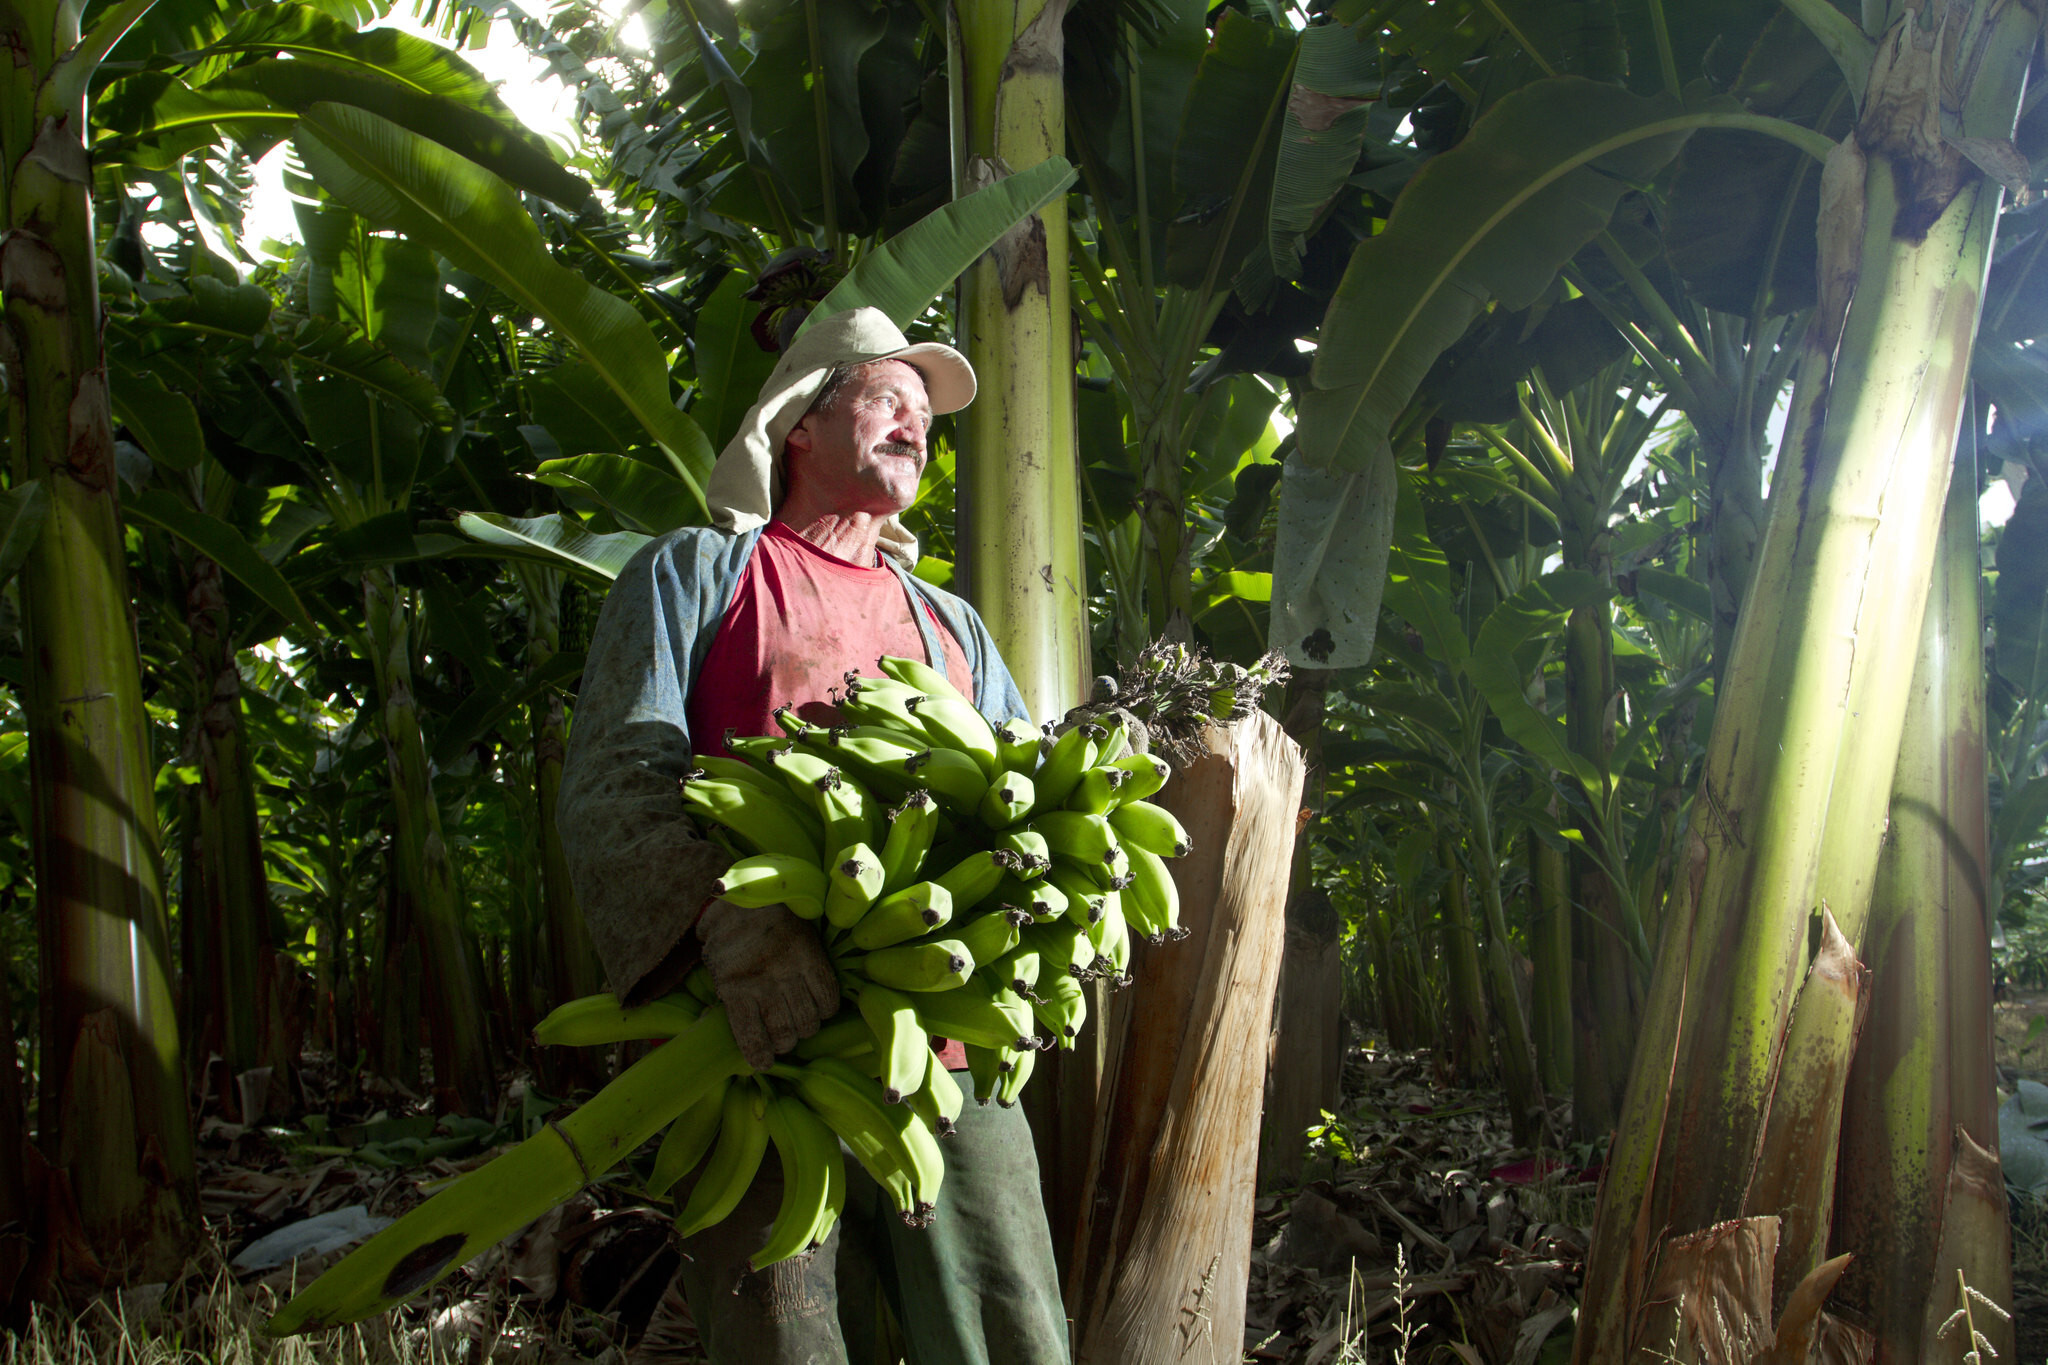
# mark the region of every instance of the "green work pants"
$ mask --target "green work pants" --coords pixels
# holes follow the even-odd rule
[[[1021,1109],[968,1103],[953,1135],[941,1141],[947,1167],[935,1217],[925,1229],[906,1228],[882,1191],[849,1156],[847,1206],[836,1230],[818,1250],[755,1273],[747,1270],[747,1258],[764,1242],[782,1197],[779,1161],[771,1146],[760,1175],[730,1217],[683,1243],[685,1260],[679,1277],[711,1365],[870,1365],[875,1359],[877,1294],[885,1295],[902,1330],[910,1365],[1065,1365],[1069,1358],[1067,1331],[1030,1130]]]

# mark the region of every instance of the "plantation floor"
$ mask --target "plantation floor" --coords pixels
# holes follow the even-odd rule
[[[464,1269],[389,1321],[285,1344],[251,1335],[284,1295],[344,1253],[339,1250],[267,1272],[229,1273],[223,1261],[265,1233],[356,1206],[384,1217],[399,1213],[518,1133],[540,1099],[515,1090],[495,1123],[434,1120],[402,1092],[334,1098],[327,1113],[272,1128],[206,1122],[201,1139],[203,1197],[216,1247],[183,1283],[100,1300],[74,1321],[45,1316],[24,1336],[0,1335],[0,1365],[181,1365],[196,1360],[272,1365],[537,1365],[573,1360],[613,1365],[688,1365],[701,1360],[685,1309],[672,1300],[656,1312],[677,1261],[664,1215],[633,1200],[624,1180],[606,1181]],[[1348,1057],[1339,1120],[1315,1137],[1302,1185],[1258,1199],[1249,1285],[1245,1358],[1289,1365],[1357,1365],[1360,1361],[1464,1362],[1468,1365],[1558,1365],[1565,1360],[1595,1196],[1599,1153],[1592,1149],[1533,1151],[1513,1146],[1499,1094],[1446,1087],[1425,1055],[1359,1050]],[[2020,1362],[2048,1361],[2048,1206],[2016,1209],[2015,1250]],[[2047,1078],[2048,992],[2018,992],[1997,1006],[1998,1060],[2008,1073]],[[316,1062],[308,1091],[326,1091]]]

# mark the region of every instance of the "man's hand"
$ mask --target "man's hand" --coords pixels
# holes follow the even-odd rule
[[[703,946],[702,957],[720,1001],[727,1006],[731,1030],[744,1060],[758,1072],[772,1065],[776,1057],[811,1035],[839,1009],[840,989],[816,927],[781,906],[743,908],[715,899],[706,906],[695,927]]]

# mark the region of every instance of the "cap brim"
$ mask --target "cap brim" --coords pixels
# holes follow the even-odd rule
[[[870,360],[901,359],[918,369],[923,378],[934,415],[943,415],[963,409],[973,400],[977,390],[976,378],[970,365],[957,350],[941,343],[919,343],[897,350],[874,356]]]

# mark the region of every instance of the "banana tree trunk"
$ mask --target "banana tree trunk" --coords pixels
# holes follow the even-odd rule
[[[1590,1363],[1646,1358],[1676,1335],[1678,1290],[1710,1284],[1729,1291],[1687,1320],[1687,1351],[1729,1352],[1772,1331],[1771,1276],[1753,1273],[1777,1227],[1745,1215],[1751,1190],[1779,1177],[1758,1169],[1774,1102],[1813,1105],[1823,1071],[1781,1072],[1796,986],[1808,973],[1810,931],[1824,909],[1853,944],[1868,910],[1999,200],[1940,126],[1954,107],[1965,136],[2008,137],[2042,21],[2023,0],[1990,0],[1909,14],[1879,40],[1857,131],[1831,156],[1822,191],[1822,299],[1809,335],[1757,567],[1726,671],[1676,899],[1661,940],[1658,969],[1596,1220],[1574,1359]],[[1813,1219],[1832,1191],[1801,1188],[1798,1218]]]
[[[193,1154],[183,1080],[157,833],[153,759],[133,630],[99,314],[83,80],[90,58],[67,56],[78,42],[80,6],[27,0],[0,9],[0,48],[9,54],[0,102],[0,295],[5,297],[0,349],[14,487],[40,479],[50,495],[45,525],[21,572],[25,707],[30,740],[34,862],[39,902],[43,1030],[39,1132],[46,1157],[71,1178],[89,1247],[117,1278],[172,1279],[197,1228]]]
[[[1613,1128],[1626,1082],[1640,996],[1623,898],[1604,867],[1584,848],[1568,854],[1570,901],[1584,918],[1584,932],[1571,934],[1574,1122],[1577,1138],[1591,1141]],[[1614,725],[1609,703],[1615,692],[1612,633],[1606,603],[1573,609],[1565,630],[1567,743],[1604,775],[1610,770]],[[1612,563],[1604,523],[1588,543],[1567,547],[1567,561],[1611,583]]]
[[[210,954],[198,1013],[215,1021],[228,1082],[221,1101],[238,1122],[255,1123],[262,1115],[240,1113],[240,1092],[232,1079],[263,1065],[291,1064],[273,1044],[287,1030],[276,1014],[271,913],[250,762],[242,731],[240,684],[221,570],[212,559],[195,555],[186,558],[186,615],[197,715],[193,736],[200,779],[196,793],[198,877],[189,879],[182,913],[205,921],[204,943]]]
[[[1470,908],[1468,879],[1449,838],[1439,838],[1439,860],[1449,874],[1442,893],[1442,947],[1448,1003],[1446,1026],[1448,1036],[1442,1042],[1459,1085],[1476,1085],[1485,1070],[1490,1030],[1482,982],[1478,944]]]
[[[411,643],[408,616],[391,571],[381,567],[364,573],[364,583],[373,663],[382,706],[383,727],[393,800],[398,864],[417,931],[435,1061],[434,1087],[438,1101],[470,1115],[489,1114],[495,1105],[495,1081],[474,952],[463,927],[463,907],[453,864],[446,846],[412,689]]]
[[[565,709],[559,694],[552,689],[528,708],[534,751],[535,817],[539,827],[541,913],[546,963],[547,996],[539,1005],[545,1010],[603,990],[602,973],[572,889],[556,819],[566,743]],[[560,651],[559,577],[543,572],[529,582],[529,667],[538,671]],[[544,1048],[541,1064],[545,1078],[559,1090],[564,1080],[585,1085],[598,1081],[598,1071],[584,1049]]]
[[[1997,1140],[1991,1045],[1986,887],[1988,814],[1976,476],[1968,438],[1953,477],[1935,582],[1923,623],[1920,652],[1892,791],[1890,831],[1880,865],[1863,951],[1874,977],[1873,1007],[1849,1076],[1842,1126],[1832,1247],[1855,1253],[1836,1299],[1877,1337],[1877,1365],[1928,1365],[1954,1357],[1953,1346],[1931,1346],[1932,1334],[1957,1306],[1955,1272],[2003,1307],[2012,1305],[2011,1233],[1996,1161]],[[2013,1358],[2011,1324],[1984,1313],[1978,1317],[2002,1360]]]
[[[1510,1109],[1511,1133],[1518,1144],[1534,1143],[1544,1136],[1548,1127],[1547,1104],[1538,1073],[1526,1015],[1514,982],[1514,970],[1500,882],[1498,855],[1489,822],[1477,823],[1472,853],[1478,872],[1486,937],[1480,960],[1486,995],[1493,1012],[1502,1085]]]
[[[1530,932],[1534,978],[1532,994],[1532,1021],[1540,1079],[1547,1092],[1562,1094],[1573,1090],[1574,1066],[1572,1014],[1573,980],[1573,924],[1565,853],[1542,841],[1533,831],[1526,835],[1529,862]]]
[[[1081,538],[1081,499],[1074,406],[1075,336],[1071,310],[1067,210],[1062,197],[1018,225],[961,278],[958,340],[977,372],[980,392],[958,421],[956,532],[958,587],[984,618],[1036,722],[1055,720],[1084,699],[1091,670]],[[954,193],[964,195],[1065,152],[1063,23],[1069,0],[967,0],[947,6]],[[1060,1054],[1028,1099],[1054,1247],[1065,1252],[1081,1200],[1104,1052],[1099,1029],[1081,1048]],[[1107,1005],[1098,987],[1090,1008]]]
[[[962,344],[981,381],[977,400],[960,416],[956,542],[963,589],[987,623],[1036,720],[1054,719],[1082,699],[1090,672],[1074,406],[1075,341],[1069,287],[1067,210],[1061,198],[1020,224],[963,276],[961,287]],[[949,8],[956,196],[1041,163],[1065,150],[1062,25],[1068,0],[1018,0],[1001,4],[975,2]]]
[[[33,1225],[27,1169],[30,1138],[15,1039],[13,1007],[6,969],[0,966],[0,1312],[8,1312],[17,1301],[17,1290],[34,1250],[29,1230]]]

